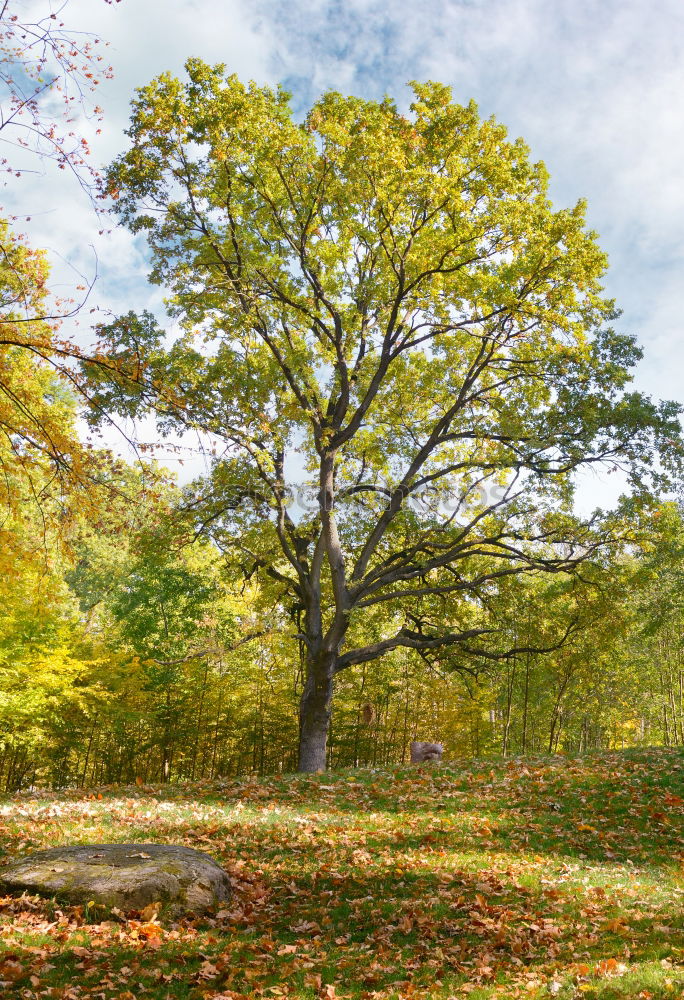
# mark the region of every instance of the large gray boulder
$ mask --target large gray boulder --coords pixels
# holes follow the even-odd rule
[[[29,855],[0,870],[0,895],[36,894],[75,903],[97,902],[122,911],[141,910],[153,903],[160,903],[168,915],[202,914],[228,901],[231,893],[229,876],[213,859],[204,853],[180,846],[149,844],[99,844],[86,846],[58,847]]]

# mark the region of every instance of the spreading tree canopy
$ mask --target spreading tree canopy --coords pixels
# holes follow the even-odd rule
[[[300,122],[293,117],[286,92],[244,84],[221,68],[190,60],[185,83],[164,74],[137,93],[129,129],[130,147],[110,168],[106,185],[125,224],[149,239],[153,282],[167,287],[176,336],[163,332],[150,315],[125,315],[101,331],[110,366],[92,370],[99,405],[130,414],[153,408],[164,431],[201,430],[216,449],[212,467],[188,504],[199,529],[277,589],[297,624],[307,667],[301,710],[300,768],[324,768],[335,674],[403,646],[443,659],[511,653],[489,638],[482,609],[498,580],[520,574],[573,571],[610,536],[610,523],[597,517],[584,524],[571,514],[572,473],[592,463],[624,467],[638,489],[646,486],[653,455],[678,437],[677,409],[625,390],[639,353],[632,339],[607,328],[616,308],[601,294],[606,258],[585,223],[583,203],[556,211],[548,198],[546,169],[495,120],[481,120],[474,104],[454,104],[449,88],[436,83],[414,84],[411,109],[404,115],[390,98],[377,102],[327,92]],[[291,485],[299,477],[315,483],[313,503],[293,505]]]

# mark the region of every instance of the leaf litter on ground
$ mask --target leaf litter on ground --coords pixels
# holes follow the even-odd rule
[[[539,997],[662,1000],[684,996],[684,751],[660,748],[571,757],[532,758],[395,769],[360,769],[309,776],[250,777],[177,786],[141,785],[19,794],[0,800],[0,842],[7,861],[32,850],[69,843],[176,843],[208,852],[228,870],[235,890],[232,903],[210,917],[168,921],[155,905],[139,913],[106,912],[96,905],[70,906],[34,897],[0,899],[0,996],[27,998],[240,1000],[253,997],[381,1000]]]

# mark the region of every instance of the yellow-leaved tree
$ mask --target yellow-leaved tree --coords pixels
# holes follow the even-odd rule
[[[388,98],[379,103],[328,92],[298,122],[283,91],[244,84],[218,67],[191,60],[186,81],[163,75],[138,92],[132,111],[129,148],[110,168],[107,187],[126,225],[149,238],[153,281],[166,286],[182,335],[167,334],[148,316],[124,315],[101,332],[113,360],[129,379],[99,380],[100,405],[129,416],[155,410],[162,430],[191,428],[220,443],[216,460],[189,506],[197,527],[286,604],[304,653],[306,676],[300,706],[299,767],[306,772],[325,768],[334,686],[341,672],[374,663],[394,650],[415,650],[428,661],[436,656],[506,658],[522,650],[501,645],[499,631],[486,620],[487,601],[501,579],[544,573],[572,574],[615,536],[610,518],[582,521],[572,514],[573,473],[601,462],[626,468],[636,492],[667,487],[661,472],[677,468],[678,409],[627,390],[639,351],[632,339],[610,329],[615,305],[602,294],[606,257],[585,224],[583,203],[558,211],[549,200],[547,171],[495,121],[481,119],[474,104],[462,106],[438,83],[416,84],[407,115]],[[294,505],[291,486],[296,474],[312,483],[310,502]]]
[[[0,506],[5,511],[0,527],[0,558],[5,564],[18,556],[24,558],[44,543],[48,532],[57,530],[67,517],[75,500],[81,505],[90,495],[96,478],[94,461],[88,448],[80,442],[76,430],[76,400],[68,382],[68,369],[62,360],[68,351],[57,342],[55,323],[50,317],[47,284],[48,270],[44,253],[33,249],[20,237],[13,233],[5,220],[0,221]],[[16,529],[16,523],[37,514],[31,538]]]

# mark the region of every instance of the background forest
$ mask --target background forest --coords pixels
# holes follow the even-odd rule
[[[34,784],[72,786],[141,781],[180,781],[297,769],[297,711],[302,682],[301,649],[283,609],[251,583],[237,582],[216,550],[206,543],[176,544],[169,535],[176,489],[162,484],[157,498],[129,502],[138,484],[131,470],[117,469],[124,498],[94,526],[77,516],[65,550],[49,537],[36,548],[43,526],[31,520],[5,524],[0,660],[1,775],[8,791]],[[528,646],[557,631],[559,621],[573,626],[564,647],[546,654],[524,653],[490,665],[466,659],[458,671],[426,663],[412,651],[394,651],[369,668],[344,673],[338,682],[327,756],[332,767],[405,763],[411,738],[443,739],[447,760],[650,745],[684,745],[684,670],[682,644],[684,532],[677,507],[673,503],[644,518],[643,533],[603,565],[585,567],[586,580],[516,582],[493,595],[489,613],[503,644],[514,639]]]

